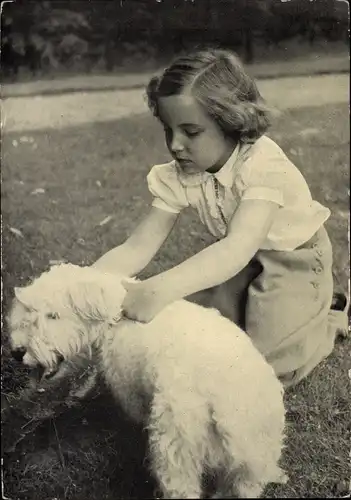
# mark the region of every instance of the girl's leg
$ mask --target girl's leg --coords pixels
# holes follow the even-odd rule
[[[262,270],[261,264],[256,260],[252,260],[244,269],[233,278],[218,286],[198,292],[187,297],[186,299],[206,307],[218,309],[222,315],[234,322],[245,330],[245,313],[247,298],[247,294],[249,286]]]
[[[323,359],[330,354],[333,349],[335,338],[335,331],[329,327],[328,318],[333,294],[332,259],[331,243],[323,227],[309,242],[292,252],[260,251],[257,256],[263,267],[263,271],[249,287],[246,315],[246,323],[247,331],[256,346],[273,367],[285,386],[293,385],[306,376]]]

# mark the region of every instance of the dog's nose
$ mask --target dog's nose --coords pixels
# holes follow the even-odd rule
[[[22,362],[24,356],[26,352],[26,349],[24,348],[18,348],[11,351],[11,353],[12,357],[17,361]]]

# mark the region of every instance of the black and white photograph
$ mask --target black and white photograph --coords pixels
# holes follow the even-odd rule
[[[351,498],[350,178],[350,98],[349,3],[343,0],[15,0],[1,2],[1,427],[1,489],[5,500],[113,500],[229,498]]]

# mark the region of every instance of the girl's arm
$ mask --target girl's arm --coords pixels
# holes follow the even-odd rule
[[[169,235],[174,225],[179,214],[169,212],[153,207],[145,218],[144,218],[125,242],[117,247],[109,251],[96,261],[92,266],[102,270],[107,270],[111,272],[119,272],[126,276],[135,276],[145,268],[158,251]]]
[[[156,290],[166,291],[171,300],[176,300],[196,292],[222,283],[234,276],[245,267],[260,247],[270,228],[279,205],[271,201],[250,199],[242,201],[236,211],[230,224],[227,236],[223,239],[213,244],[174,268],[148,279],[150,287]]]

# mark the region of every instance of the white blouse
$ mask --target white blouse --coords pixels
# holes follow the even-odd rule
[[[252,144],[244,144],[238,145],[224,166],[215,174],[204,172],[186,175],[175,161],[153,166],[147,177],[149,189],[154,197],[153,206],[176,214],[188,206],[196,209],[202,222],[216,238],[226,237],[228,225],[241,200],[260,199],[277,203],[280,208],[276,213],[273,223],[261,249],[291,251],[308,241],[330,216],[330,210],[312,199],[307,183],[298,169],[286,156],[277,144],[265,135]]]

